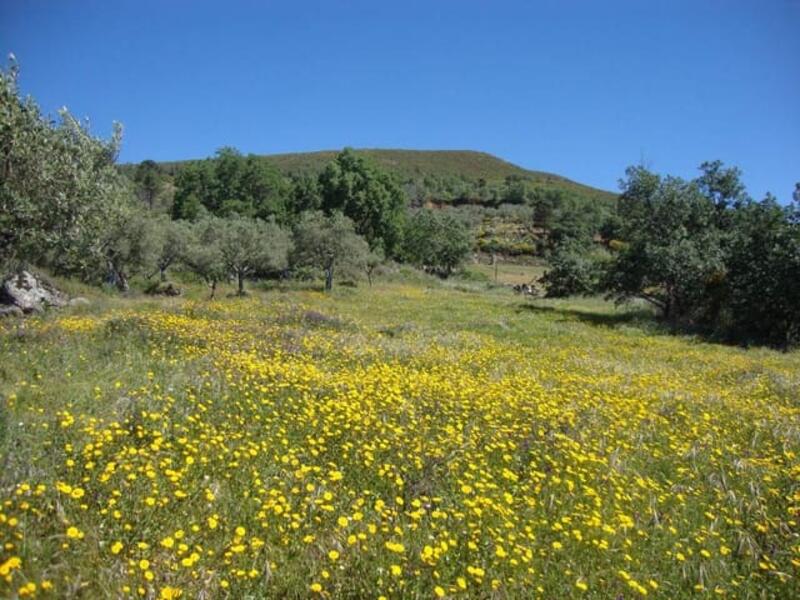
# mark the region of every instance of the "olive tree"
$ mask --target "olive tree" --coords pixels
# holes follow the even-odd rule
[[[121,291],[128,291],[130,278],[134,275],[151,272],[157,264],[159,251],[158,231],[153,222],[141,208],[130,206],[119,210],[112,214],[99,234],[99,244],[106,267],[106,282],[114,285]]]
[[[107,225],[111,214],[131,199],[131,191],[114,166],[121,139],[121,126],[116,123],[110,140],[104,141],[91,135],[87,124],[79,122],[65,108],[59,111],[60,120],[54,121],[43,115],[32,97],[22,98],[17,85],[18,69],[13,57],[8,70],[0,70],[0,269],[21,263],[50,264],[57,272],[85,275],[104,259],[100,233]]]
[[[160,281],[164,283],[167,279],[166,273],[168,269],[179,261],[185,255],[190,235],[190,229],[187,223],[182,221],[173,221],[165,215],[151,221],[156,249],[155,267],[160,276]]]
[[[369,249],[367,242],[355,232],[355,227],[352,221],[338,211],[328,216],[318,211],[310,211],[302,214],[300,219],[294,230],[294,250],[291,263],[295,266],[307,266],[321,269],[325,275],[325,289],[329,291],[333,288],[334,274],[338,272],[354,276],[358,270],[366,266]]]
[[[377,248],[377,249],[369,251],[365,259],[364,264],[369,286],[372,286],[374,275],[379,267],[385,262],[385,256],[381,248]]]
[[[211,216],[206,216],[189,226],[186,246],[180,259],[186,267],[206,283],[210,289],[210,299],[214,298],[218,282],[228,276],[223,258],[221,241],[225,223],[223,219]]]
[[[221,233],[220,244],[223,263],[230,274],[237,278],[238,284],[238,295],[244,295],[244,279],[260,272],[284,269],[288,266],[288,256],[292,246],[291,235],[273,222],[241,217],[232,217],[224,221]]]

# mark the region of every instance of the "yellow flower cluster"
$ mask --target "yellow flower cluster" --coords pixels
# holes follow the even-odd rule
[[[173,597],[264,597],[619,597],[695,595],[797,597],[800,593],[800,404],[797,355],[743,351],[612,329],[585,331],[586,325],[523,314],[514,327],[525,328],[525,318],[575,333],[548,336],[468,331],[421,325],[386,334],[359,299],[332,301],[311,293],[297,296],[130,310],[44,321],[4,392],[18,441],[3,452],[25,445],[25,456],[9,456],[0,499],[0,596]],[[399,297],[416,310],[438,310],[436,294],[413,290]],[[0,348],[10,354],[15,341],[9,333]],[[488,309],[474,299],[476,321]]]

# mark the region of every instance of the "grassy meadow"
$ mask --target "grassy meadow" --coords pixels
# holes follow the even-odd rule
[[[499,261],[497,265],[482,263],[471,264],[468,269],[484,276],[488,281],[495,282],[499,284],[512,286],[517,285],[530,284],[541,277],[544,273],[547,267],[541,265],[516,264]]]
[[[0,597],[285,598],[683,598],[687,597],[786,598],[800,597],[800,354],[714,345],[662,333],[642,311],[625,311],[599,300],[533,301],[483,284],[422,282],[340,288],[330,295],[298,289],[256,290],[244,299],[205,300],[199,288],[178,299],[91,297],[94,303],[24,321],[0,321]]]

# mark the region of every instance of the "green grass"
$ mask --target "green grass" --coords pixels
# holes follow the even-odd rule
[[[491,264],[478,263],[469,265],[468,269],[483,274],[490,281],[505,285],[531,284],[541,277],[547,268],[543,265],[513,264],[499,260],[496,266]]]
[[[619,308],[600,299],[530,300],[478,279],[443,282],[431,277],[395,275],[371,287],[337,288],[332,295],[285,285],[239,297],[205,301],[206,289],[189,284],[183,299],[121,298],[65,282],[94,304],[0,326],[0,598],[35,592],[42,597],[168,597],[180,589],[183,598],[315,597],[471,598],[798,597],[800,556],[796,522],[800,499],[800,354],[726,347],[662,332],[643,308]],[[506,265],[506,277],[528,276],[530,267]]]

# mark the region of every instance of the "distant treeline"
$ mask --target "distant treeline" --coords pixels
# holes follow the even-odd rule
[[[474,235],[474,250],[506,255],[544,255],[560,237],[580,233],[588,239],[598,236],[614,211],[616,197],[571,183],[545,184],[521,170],[493,181],[456,174],[427,174],[405,179],[381,168],[368,154],[347,149],[319,170],[285,174],[263,157],[242,154],[232,148],[222,148],[210,159],[162,165],[148,160],[136,165],[126,165],[122,171],[132,180],[139,196],[149,208],[169,213],[173,218],[194,220],[206,214],[223,217],[235,215],[274,220],[289,226],[306,210],[327,210],[347,204],[364,204],[364,198],[369,198],[370,207],[357,210],[383,214],[405,212],[428,208],[445,211],[469,226]],[[395,257],[398,237],[398,232],[387,238],[387,255]],[[351,183],[343,179],[342,171],[360,174]],[[365,227],[363,214],[355,218]],[[397,223],[397,213],[387,221]],[[344,200],[346,194],[352,194],[353,200]],[[497,160],[501,166],[512,166]]]

